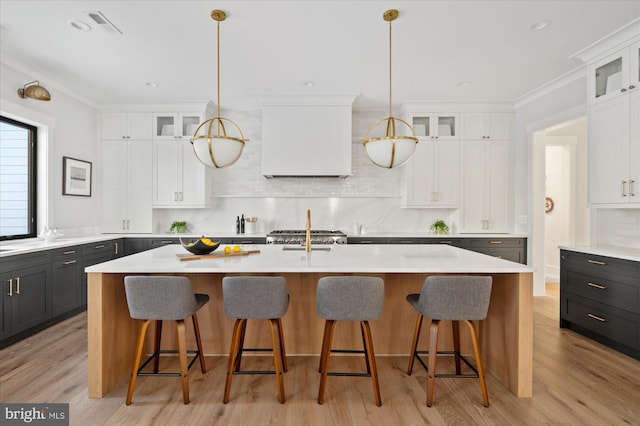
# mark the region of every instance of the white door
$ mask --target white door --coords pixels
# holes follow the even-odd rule
[[[121,232],[125,230],[126,211],[126,198],[127,162],[126,141],[122,140],[106,140],[102,142],[102,191],[103,193],[101,217],[102,215],[102,232],[108,233],[117,232]]]
[[[485,221],[485,232],[494,233],[498,233],[507,232],[507,196],[508,162],[508,153],[509,143],[505,141],[492,141],[486,142],[485,151],[485,171],[486,175],[485,200]]]
[[[127,142],[129,163],[128,172],[128,200],[127,204],[128,210],[128,227],[127,231],[133,233],[152,233],[152,142],[150,141],[131,141]]]
[[[484,146],[486,142],[482,141],[462,141],[461,146],[460,164],[461,170],[461,199],[462,201],[460,218],[461,222],[461,232],[472,233],[480,233],[484,232],[485,209],[484,203],[485,199],[485,163]]]
[[[433,148],[434,152],[433,171],[433,190],[436,200],[435,204],[444,206],[457,207],[459,200],[459,164],[460,160],[459,158],[460,150],[458,141],[448,140],[441,140],[434,142]]]
[[[187,140],[183,138],[178,144],[181,161],[181,165],[179,173],[181,184],[180,190],[181,194],[181,204],[186,207],[204,207],[207,203],[206,197],[210,196],[206,192],[207,185],[206,184],[206,166],[199,161],[195,154],[191,143]]]
[[[178,165],[180,160],[179,142],[173,139],[167,140],[153,140],[153,205],[157,207],[168,206],[174,206],[179,200],[179,186],[177,181],[179,177]]]

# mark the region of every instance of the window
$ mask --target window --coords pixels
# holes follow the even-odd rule
[[[0,116],[0,240],[28,238],[36,236],[36,168],[37,129],[33,126]]]

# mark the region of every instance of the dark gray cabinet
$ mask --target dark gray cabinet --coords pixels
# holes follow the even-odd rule
[[[52,315],[55,317],[71,311],[83,305],[82,290],[82,281],[81,276],[84,272],[82,268],[81,254],[81,245],[51,251],[52,262],[51,266],[52,284]]]
[[[148,238],[126,238],[124,242],[124,252],[126,256],[148,250]]]
[[[215,241],[222,240],[222,244],[266,244],[266,237],[251,237],[237,236],[239,237],[227,238],[211,238],[215,240]]]
[[[84,272],[85,268],[117,258],[124,257],[125,239],[118,239],[109,241],[99,242],[86,244],[82,246],[82,255],[80,281],[81,291],[81,305],[84,307],[87,303],[87,274]]]
[[[35,253],[17,256],[13,256],[3,259],[0,271],[0,280],[3,298],[0,315],[2,322],[0,330],[0,347],[4,347],[4,340],[47,321],[52,317],[51,304],[51,287],[49,253]]]
[[[561,249],[560,278],[560,327],[568,328],[640,360],[640,262],[576,252]]]
[[[445,244],[501,258],[515,262],[525,264],[527,263],[527,242],[526,238],[464,238],[443,236],[441,237],[421,237],[417,238],[407,237],[369,237],[361,236],[359,237],[348,237],[347,244]]]

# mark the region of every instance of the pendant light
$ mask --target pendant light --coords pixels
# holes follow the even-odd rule
[[[418,140],[411,125],[402,119],[393,116],[392,111],[392,59],[392,21],[398,17],[398,11],[394,9],[385,11],[382,18],[389,23],[389,116],[376,121],[368,130],[362,143],[370,160],[375,164],[381,167],[388,168],[392,168],[401,166],[409,160],[413,154]]]
[[[226,19],[226,13],[221,10],[213,10],[210,17],[217,22],[217,112],[216,116],[209,119],[198,126],[191,140],[195,154],[201,162],[207,166],[218,168],[225,168],[234,164],[241,156],[246,140],[241,130],[237,124],[231,120],[222,117],[220,113],[220,23]]]
[[[29,98],[37,100],[48,101],[52,98],[48,90],[39,84],[39,81],[33,81],[26,84],[21,88],[17,91],[20,98],[24,99]]]

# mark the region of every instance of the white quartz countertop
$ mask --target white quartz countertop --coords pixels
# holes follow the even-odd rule
[[[624,248],[619,247],[603,246],[594,247],[588,246],[559,246],[560,249],[588,254],[597,255],[640,262],[640,249]]]
[[[320,249],[328,246],[320,246],[308,253],[303,250],[285,250],[283,245],[243,245],[242,250],[260,250],[260,253],[233,257],[180,261],[176,255],[188,253],[181,245],[171,244],[89,267],[85,271],[89,273],[323,273],[456,273],[521,273],[534,272],[532,267],[446,245],[332,245],[328,251]]]

